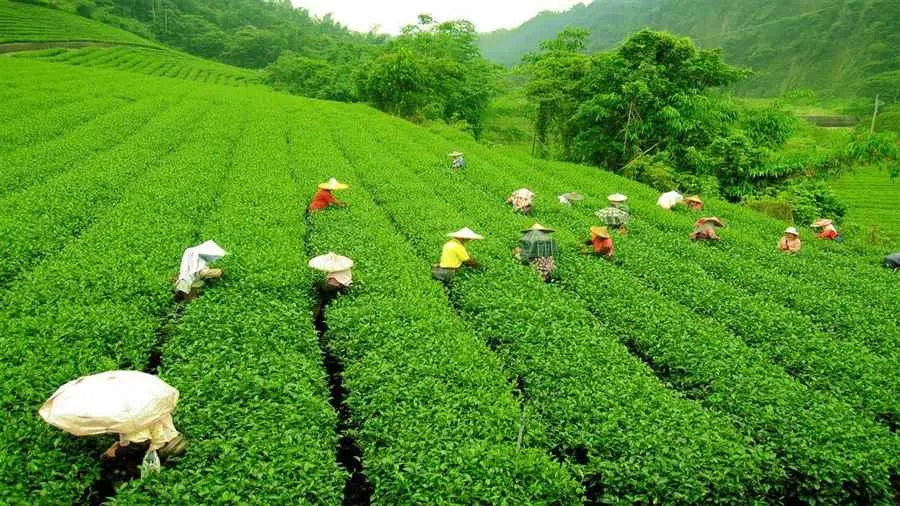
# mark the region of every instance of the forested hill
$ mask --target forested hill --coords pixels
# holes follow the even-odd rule
[[[596,0],[588,5],[580,4],[563,13],[544,12],[517,28],[482,35],[481,44],[484,55],[489,59],[509,66],[519,63],[522,55],[537,48],[540,41],[551,39],[566,26],[584,27],[591,31],[590,50],[602,50],[614,47],[633,31],[646,27],[665,30],[692,37],[701,47],[723,47],[727,62],[754,68],[756,75],[742,85],[741,91],[756,95],[775,95],[793,88],[808,88],[822,92],[868,94],[876,90],[896,97],[900,90],[900,0]]]

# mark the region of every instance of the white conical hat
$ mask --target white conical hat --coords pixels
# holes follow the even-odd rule
[[[179,392],[156,376],[138,371],[108,371],[70,381],[58,389],[40,408],[39,415],[48,423],[76,436],[86,436],[110,433],[134,433],[157,423],[172,414],[179,397]]]
[[[449,153],[448,156],[454,158],[456,157],[463,156],[463,153],[458,151],[456,151]]]
[[[325,272],[338,272],[347,270],[352,268],[354,264],[352,260],[346,257],[330,252],[329,253],[313,258],[308,262],[308,266],[313,269]]]
[[[349,188],[349,185],[343,183],[339,183],[335,178],[331,178],[330,180],[324,183],[319,184],[317,188],[328,190],[341,190]]]
[[[628,197],[623,194],[617,193],[609,196],[608,195],[608,200],[611,202],[624,202],[628,200]]]
[[[797,228],[795,227],[789,227],[783,232],[786,234],[791,234],[797,236],[799,236],[799,233]]]
[[[484,239],[484,237],[476,233],[467,227],[466,227],[455,232],[448,233],[447,236],[453,238],[459,239],[478,240]]]
[[[584,196],[582,194],[575,192],[570,192],[559,195],[569,201],[580,201],[584,200]]]
[[[829,219],[817,219],[812,225],[812,227],[825,227],[833,224],[833,221]]]

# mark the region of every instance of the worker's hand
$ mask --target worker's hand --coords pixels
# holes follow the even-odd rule
[[[117,442],[105,451],[101,457],[101,459],[115,459],[117,451],[120,447],[119,443]]]

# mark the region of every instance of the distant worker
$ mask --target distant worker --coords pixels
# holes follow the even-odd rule
[[[332,206],[345,206],[346,203],[335,198],[332,192],[349,188],[349,184],[339,183],[335,178],[331,178],[328,182],[322,183],[318,185],[318,190],[313,197],[308,207],[308,211],[313,213],[318,212]]]
[[[592,252],[594,255],[601,256],[609,260],[613,258],[614,252],[614,244],[607,227],[602,227],[594,226],[590,228],[590,239],[585,244],[592,247]]]
[[[785,230],[783,237],[779,241],[778,247],[781,251],[792,254],[795,254],[799,252],[802,246],[798,229],[794,227],[790,227]]]
[[[698,195],[695,195],[684,198],[684,203],[690,210],[695,211],[702,211],[704,206],[702,199]]]
[[[584,196],[582,194],[574,192],[569,192],[558,196],[559,204],[571,206],[574,202],[578,202],[584,200]]]
[[[530,215],[532,210],[533,202],[535,194],[526,188],[521,188],[512,193],[512,194],[506,201],[506,203],[511,204],[514,212],[519,212],[525,215]]]
[[[173,280],[173,293],[176,301],[191,301],[197,297],[201,288],[207,280],[218,279],[222,277],[223,273],[222,269],[209,268],[209,263],[219,260],[227,254],[218,244],[211,240],[185,250],[182,256],[179,272]]]
[[[76,436],[88,436],[106,434],[117,434],[119,438],[100,458],[113,460],[121,455],[123,449],[138,450],[143,457],[143,465],[154,471],[160,470],[160,460],[183,453],[186,447],[186,440],[174,427],[172,414],[179,398],[179,392],[155,375],[137,371],[125,371],[119,370],[85,376],[69,382],[59,388],[39,409],[39,415],[45,422]]]
[[[470,255],[464,246],[468,241],[485,239],[481,236],[468,228],[464,228],[458,231],[447,234],[451,239],[444,244],[441,255],[439,264],[432,267],[432,274],[434,278],[448,284],[450,283],[459,269],[464,266],[476,269],[479,265]]]
[[[892,254],[885,257],[883,264],[885,267],[893,269],[895,271],[900,271],[900,252]]]
[[[601,219],[604,224],[612,230],[616,230],[623,234],[627,234],[627,225],[630,219],[630,211],[626,204],[627,198],[624,194],[614,194],[607,197],[610,204],[607,208],[598,211],[594,214]]]
[[[451,159],[451,169],[458,171],[465,167],[465,160],[462,152],[453,152],[448,155]]]
[[[352,284],[352,274],[351,269],[354,264],[352,260],[346,257],[331,252],[312,258],[308,263],[308,267],[325,273],[324,278],[320,280],[319,286],[320,292],[328,294],[346,291]]]
[[[693,232],[690,235],[690,239],[694,241],[719,241],[720,239],[716,232],[716,228],[721,228],[725,226],[723,222],[717,217],[702,217],[695,223]]]
[[[523,236],[519,241],[520,246],[514,249],[514,256],[524,264],[531,264],[545,282],[549,282],[552,274],[556,269],[555,258],[558,254],[557,242],[549,235],[555,231],[536,223],[531,228],[522,230]]]
[[[822,228],[821,232],[816,234],[817,238],[825,240],[838,240],[839,234],[831,219],[817,219],[811,226],[814,228]]]
[[[666,210],[671,210],[676,206],[684,201],[684,197],[680,193],[676,191],[670,191],[672,192],[663,193],[659,198],[657,202],[658,206]]]

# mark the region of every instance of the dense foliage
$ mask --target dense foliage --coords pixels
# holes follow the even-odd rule
[[[496,78],[493,66],[483,59],[475,43],[476,35],[474,26],[468,21],[438,22],[426,15],[421,15],[418,24],[405,27],[399,37],[392,39],[374,60],[368,63],[360,76],[360,90],[362,97],[386,112],[409,118],[441,119],[449,123],[461,122],[477,136],[481,133],[483,117],[494,92]]]
[[[900,3],[896,0],[827,0],[812,2],[804,0],[702,0],[685,3],[679,0],[614,0],[582,3],[563,13],[544,12],[514,30],[504,30],[482,35],[480,44],[487,58],[508,66],[516,65],[523,55],[538,48],[540,41],[551,39],[567,26],[590,29],[589,51],[613,49],[630,33],[646,27],[691,36],[704,48],[724,47],[725,62],[752,68],[757,71],[753,77],[736,85],[737,91],[754,96],[777,96],[791,89],[803,87],[844,96],[862,94],[870,97],[877,93],[897,99],[897,72],[900,68],[896,50],[900,42]]]

